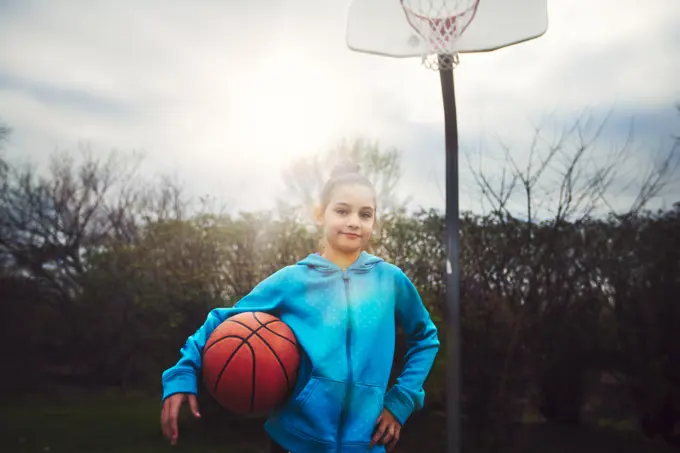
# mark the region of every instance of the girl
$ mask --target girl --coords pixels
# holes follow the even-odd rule
[[[293,329],[301,347],[302,357],[296,385],[290,398],[270,414],[264,428],[272,440],[272,452],[323,453],[383,452],[392,450],[398,441],[401,428],[410,415],[423,407],[424,395],[423,384],[430,371],[439,347],[437,331],[413,284],[400,269],[365,251],[376,223],[376,200],[374,188],[368,180],[359,174],[357,165],[344,163],[336,167],[322,192],[320,205],[316,212],[316,222],[323,233],[324,246],[321,254],[312,254],[296,264],[285,267],[263,281],[231,308],[216,308],[210,312],[205,323],[184,343],[178,363],[162,374],[163,396],[161,419],[163,433],[174,446],[178,438],[177,420],[180,407],[187,399],[194,416],[200,417],[196,400],[197,378],[202,349],[213,330],[231,315],[247,311],[263,311],[278,317]],[[400,324],[408,338],[404,369],[393,387],[387,391],[394,353],[396,322]]]

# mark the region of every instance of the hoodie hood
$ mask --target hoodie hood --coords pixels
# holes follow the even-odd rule
[[[342,269],[338,266],[325,258],[320,253],[314,253],[307,256],[296,264],[313,268],[322,272],[326,272],[330,273],[335,272],[342,272]],[[348,267],[348,270],[361,271],[366,272],[377,264],[385,260],[364,251],[362,251],[357,260]]]

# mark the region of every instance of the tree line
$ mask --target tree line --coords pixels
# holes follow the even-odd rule
[[[179,348],[213,307],[232,305],[269,274],[317,250],[318,235],[307,218],[328,163],[347,156],[361,163],[377,183],[379,206],[384,207],[372,246],[375,253],[402,268],[418,288],[446,340],[444,214],[436,209],[408,210],[396,192],[401,172],[400,152],[362,139],[342,143],[328,152],[293,162],[284,174],[288,192],[273,211],[230,213],[207,199],[191,200],[173,179],[146,180],[139,173],[139,157],[113,153],[103,156],[92,152],[52,154],[46,175],[0,157],[0,337],[6,346],[3,361],[13,373],[2,373],[3,389],[14,392],[48,392],[71,386],[93,389],[110,386],[159,393],[160,372],[176,361]],[[549,143],[537,130],[526,168],[504,147],[504,173],[497,179],[470,164],[469,170],[489,210],[484,213],[463,212],[461,216],[461,288],[464,412],[467,432],[489,448],[501,444],[530,405],[551,423],[579,423],[592,406],[611,406],[631,411],[647,435],[663,435],[669,443],[679,444],[672,425],[680,418],[680,239],[680,203],[662,211],[646,211],[647,203],[675,179],[680,148],[678,139],[639,184],[640,190],[624,211],[611,209],[610,188],[627,178],[618,172],[627,144],[596,166],[590,158],[598,130],[589,136],[579,121],[557,140]],[[428,411],[443,410],[445,400],[445,355],[442,351],[428,382]],[[545,183],[554,190],[553,202],[546,202]],[[0,127],[0,146],[12,129]],[[518,199],[523,210],[510,207]],[[604,207],[605,215],[593,214]]]

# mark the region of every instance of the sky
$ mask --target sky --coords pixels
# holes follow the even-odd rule
[[[347,0],[251,0],[244,2],[217,0],[60,1],[0,0],[0,120],[13,129],[5,151],[10,157],[43,165],[55,150],[77,151],[84,142],[96,153],[143,151],[145,175],[174,174],[193,195],[209,194],[225,202],[231,211],[270,209],[283,191],[282,171],[293,159],[322,152],[345,138],[365,137],[402,152],[400,195],[411,197],[411,207],[444,207],[444,124],[439,74],[422,67],[418,58],[396,59],[352,52],[345,44]],[[654,159],[671,149],[673,133],[680,135],[680,115],[675,105],[680,99],[680,1],[658,0],[644,4],[631,0],[549,0],[549,31],[538,39],[487,53],[462,55],[455,76],[460,146],[460,208],[477,212],[487,209],[470,170],[480,168],[495,185],[509,168],[498,144],[506,145],[520,169],[526,167],[536,128],[547,141],[553,140],[585,114],[595,123],[608,119],[587,165],[603,161],[613,150],[624,145],[633,126],[634,141],[619,180],[613,185],[612,204],[623,210],[635,196],[635,184],[629,184],[634,170],[649,169]],[[652,205],[667,208],[680,199],[680,177]],[[554,201],[556,175],[551,175],[541,190],[547,215]],[[521,196],[513,205],[521,216]],[[574,150],[572,139],[565,149]]]

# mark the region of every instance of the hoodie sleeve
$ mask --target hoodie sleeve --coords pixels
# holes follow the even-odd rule
[[[410,415],[423,407],[425,394],[423,385],[432,367],[440,345],[436,328],[415,287],[405,274],[400,271],[397,284],[397,292],[396,311],[397,319],[407,337],[407,350],[405,356],[404,368],[393,387],[388,391],[385,397],[385,406],[394,416],[403,425]]]
[[[163,401],[168,397],[177,393],[190,393],[197,394],[198,387],[197,382],[197,375],[201,365],[202,350],[212,332],[224,321],[231,316],[244,312],[258,311],[276,314],[283,302],[285,285],[284,268],[261,282],[248,294],[237,302],[233,307],[225,308],[216,308],[210,311],[204,324],[192,335],[186,341],[180,352],[180,357],[177,363],[162,373]]]

